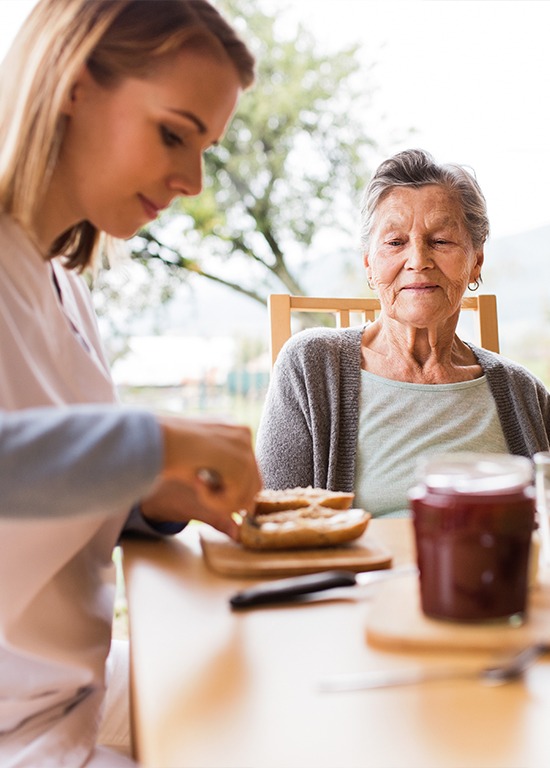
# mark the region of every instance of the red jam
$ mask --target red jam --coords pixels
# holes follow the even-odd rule
[[[462,621],[482,621],[509,617],[526,611],[530,546],[535,522],[535,506],[530,462],[522,457],[498,456],[498,467],[487,461],[482,472],[479,467],[480,457],[495,456],[479,454],[451,454],[438,460],[437,471],[433,473],[433,464],[426,464],[423,483],[412,489],[409,494],[414,526],[419,571],[422,610],[427,616]],[[510,474],[514,463],[524,470],[518,474]],[[499,473],[500,459],[504,463]],[[457,470],[456,461],[461,462]]]

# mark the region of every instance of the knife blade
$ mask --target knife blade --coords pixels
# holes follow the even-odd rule
[[[358,573],[344,570],[331,570],[260,583],[234,594],[230,599],[231,608],[240,609],[269,604],[283,603],[297,599],[306,595],[335,588],[362,585],[369,585],[397,577],[419,573],[416,565],[410,564],[387,569],[367,571]]]
[[[423,667],[395,670],[373,670],[364,672],[335,675],[321,680],[318,687],[319,692],[335,692],[358,691],[397,686],[404,686],[433,681],[464,679],[476,679],[490,685],[501,685],[521,678],[526,669],[530,666],[542,655],[550,651],[550,644],[539,641],[516,651],[505,657],[499,656],[493,663],[482,667],[468,667],[447,665],[440,667]]]

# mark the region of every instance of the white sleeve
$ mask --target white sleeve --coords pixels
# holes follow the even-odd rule
[[[0,411],[0,516],[21,518],[50,517],[96,513],[108,508],[132,507],[150,488],[162,466],[162,437],[160,428],[154,416],[146,411],[111,405],[79,405],[75,406],[34,408],[13,412]]]

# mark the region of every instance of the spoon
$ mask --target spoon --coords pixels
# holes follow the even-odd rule
[[[503,662],[497,663],[474,670],[457,667],[448,667],[432,669],[426,668],[392,671],[388,672],[376,670],[370,672],[345,674],[324,679],[319,683],[319,691],[327,692],[353,691],[412,684],[436,680],[465,679],[477,679],[492,685],[500,685],[520,678],[525,670],[540,656],[550,650],[550,645],[543,643],[536,643],[522,649]]]

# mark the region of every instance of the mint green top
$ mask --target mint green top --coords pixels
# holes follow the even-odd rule
[[[496,406],[485,376],[469,381],[445,384],[416,384],[387,379],[362,370],[358,428],[355,494],[355,504],[370,511],[375,516],[402,516],[407,514],[407,492],[416,473],[418,458],[437,452],[471,451],[504,453],[508,451]]]
[[[294,334],[281,350],[274,367],[256,440],[256,452],[265,487],[274,489],[308,485],[353,493],[356,484],[358,433],[361,387],[361,342],[364,326],[344,329],[317,328]],[[550,394],[543,383],[524,368],[499,355],[469,344],[486,378],[510,454],[532,457],[535,452],[550,450]],[[393,390],[394,394],[389,411],[383,418],[393,418],[392,411],[403,394],[402,390]],[[468,390],[467,409],[476,407],[477,390],[474,383],[474,390]],[[400,434],[409,437],[410,427],[402,421],[397,423]],[[490,446],[484,443],[483,450],[489,452]],[[436,385],[430,385],[430,392],[434,392]],[[463,409],[463,424],[466,420],[466,413]],[[421,412],[418,404],[413,412]],[[405,413],[407,422],[411,414]]]

